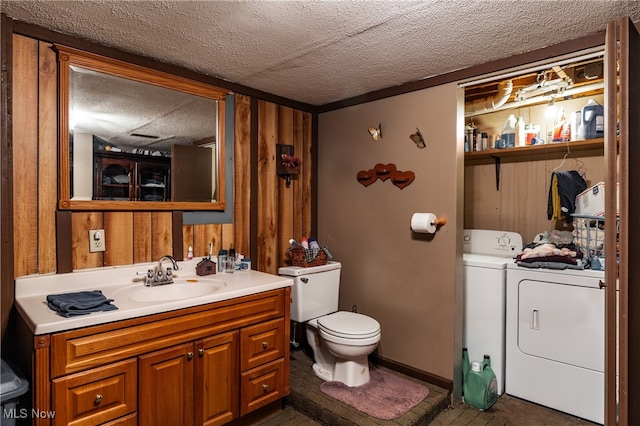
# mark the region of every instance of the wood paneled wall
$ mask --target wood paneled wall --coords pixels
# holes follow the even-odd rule
[[[603,150],[593,150],[569,155],[563,162],[563,154],[550,154],[532,161],[503,162],[500,167],[500,187],[496,191],[496,171],[494,163],[465,166],[464,201],[464,228],[500,230],[518,232],[523,238],[524,244],[530,243],[539,232],[565,229],[561,221],[547,220],[547,206],[551,175],[555,168],[562,171],[577,170],[584,173],[588,186],[604,180],[605,175]]]
[[[56,57],[49,43],[18,35],[13,35],[13,93],[14,199],[15,277],[40,273],[56,273],[57,253],[70,252],[74,270],[154,261],[166,254],[175,253],[177,257],[186,256],[187,247],[192,246],[196,257],[207,255],[209,242],[213,243],[214,253],[233,244],[239,254],[257,253],[253,268],[277,274],[277,268],[287,262],[286,244],[289,238],[309,234],[311,230],[311,172],[312,114],[262,101],[256,103],[248,96],[236,95],[235,109],[234,148],[235,153],[234,222],[226,224],[182,225],[182,241],[175,241],[175,212],[140,211],[122,212],[71,212],[69,239],[56,235],[57,223],[57,73]],[[294,179],[289,187],[276,175],[276,143],[295,145],[295,154],[303,160],[302,173]],[[89,253],[88,230],[97,228],[105,229],[106,252]],[[251,125],[252,105],[259,105],[257,126]],[[56,241],[70,240],[71,247],[56,247]],[[252,217],[257,218],[257,235],[252,235]],[[257,193],[252,193],[252,178],[259,182]]]
[[[289,239],[294,238],[298,240],[303,236],[311,236],[311,165],[313,160],[311,148],[312,128],[311,115],[272,103],[258,101],[258,148],[257,171],[258,175],[257,208],[257,221],[258,225],[257,240],[257,261],[261,271],[277,274],[278,267],[285,265],[288,258],[287,250]],[[278,176],[276,170],[277,162],[281,160],[276,150],[276,144],[294,145],[294,155],[302,160],[301,174],[293,176],[288,187],[284,178]]]

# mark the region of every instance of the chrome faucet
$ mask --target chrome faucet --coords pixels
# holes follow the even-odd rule
[[[145,286],[154,286],[158,285],[171,284],[173,281],[173,273],[172,271],[181,269],[178,265],[176,260],[172,256],[166,255],[158,260],[158,265],[153,269],[149,269],[146,275]],[[163,264],[165,260],[169,260],[173,264],[165,269],[164,268]]]

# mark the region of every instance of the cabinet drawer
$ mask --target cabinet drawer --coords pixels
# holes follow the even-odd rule
[[[137,377],[136,360],[132,359],[93,369],[60,378],[53,381],[53,406],[56,413],[53,425],[71,425],[75,426],[100,424],[113,420],[137,410]]]
[[[241,378],[241,415],[244,415],[279,399],[284,396],[284,360],[280,359],[271,362],[260,367],[242,373]]]
[[[137,426],[138,424],[137,414],[133,412],[133,414],[128,415],[125,417],[119,418],[115,420],[108,423],[106,423],[100,426]]]
[[[277,319],[241,329],[241,371],[247,370],[277,359],[283,357],[285,348],[284,341],[284,319]]]

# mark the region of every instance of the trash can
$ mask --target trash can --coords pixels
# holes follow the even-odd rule
[[[2,411],[2,416],[0,419],[1,426],[15,426],[17,418],[23,418],[29,413],[24,413],[17,408],[20,396],[27,392],[28,388],[28,382],[17,368],[6,361],[2,358],[0,368],[0,400]]]

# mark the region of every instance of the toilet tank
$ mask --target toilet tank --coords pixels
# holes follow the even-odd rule
[[[339,262],[329,262],[325,265],[310,267],[298,267],[296,266],[279,268],[279,275],[290,277],[294,279],[294,283],[291,294],[292,299],[291,308],[291,320],[298,322],[305,322],[311,319],[338,311],[338,303],[341,265]]]

